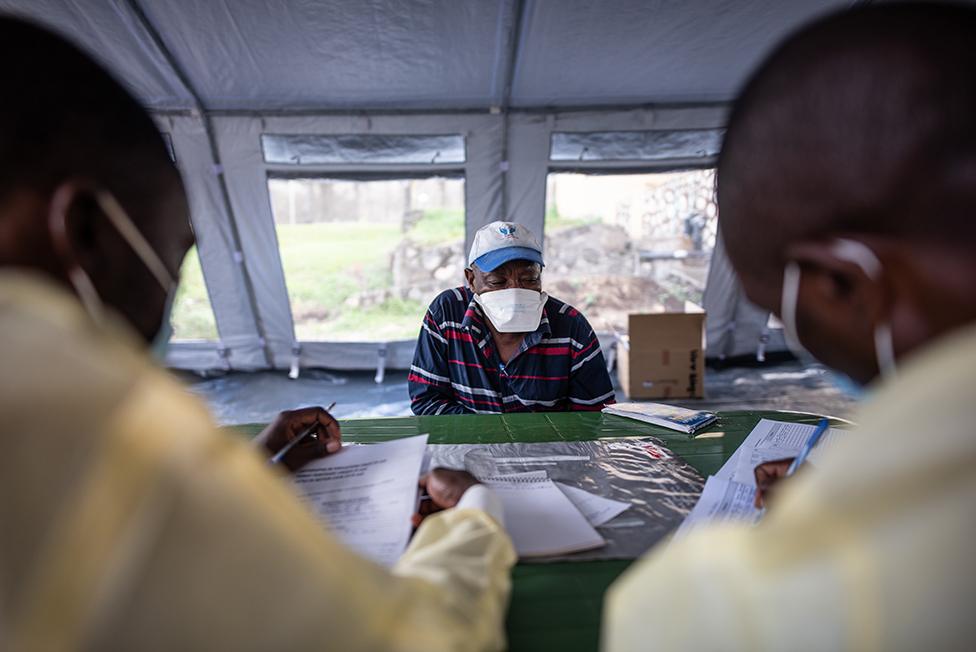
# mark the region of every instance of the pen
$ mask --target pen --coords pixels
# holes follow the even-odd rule
[[[319,423],[313,423],[300,433],[283,447],[273,456],[269,459],[269,464],[278,464],[288,452],[308,436],[315,432]],[[337,402],[332,402],[326,410],[326,412],[330,412],[335,406]]]
[[[829,427],[829,423],[828,419],[824,418],[819,423],[814,431],[809,437],[800,452],[790,465],[786,473],[787,477],[793,475],[798,468],[805,462],[807,458]]]

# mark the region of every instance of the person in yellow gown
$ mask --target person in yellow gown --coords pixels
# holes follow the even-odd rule
[[[655,550],[629,570],[607,593],[602,637],[605,650],[976,650],[976,563],[972,560],[976,533],[976,111],[976,11],[972,7],[887,3],[837,13],[801,30],[781,45],[750,79],[732,111],[718,169],[720,228],[731,260],[751,301],[780,315],[789,337],[822,361],[870,387],[855,429],[826,450],[815,467],[802,467],[768,496],[768,512],[759,526],[708,526]]]
[[[284,414],[260,437],[257,448],[219,433],[201,403],[151,364],[144,348],[160,328],[183,256],[192,242],[181,183],[152,120],[117,82],[73,46],[39,28],[8,18],[0,18],[0,85],[9,91],[0,104],[0,507],[0,650],[443,650],[500,649],[514,554],[497,500],[467,474],[434,471],[426,486],[440,512],[425,517],[400,562],[390,572],[344,548],[304,507],[266,458],[308,424],[319,422],[322,439],[286,456],[290,468],[311,456],[337,450],[341,435],[335,421],[319,408]]]

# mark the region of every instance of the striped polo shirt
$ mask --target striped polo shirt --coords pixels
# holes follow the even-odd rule
[[[598,410],[615,400],[612,385],[596,335],[584,316],[570,305],[550,297],[544,307],[539,327],[525,337],[518,352],[505,365],[500,358],[482,312],[470,288],[460,287],[444,291],[431,304],[424,318],[408,380],[412,411],[417,415],[434,414],[496,413],[542,411]]]

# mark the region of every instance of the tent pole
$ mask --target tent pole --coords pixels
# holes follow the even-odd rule
[[[500,108],[500,104],[477,108],[461,108],[457,109],[431,108],[402,109],[378,108],[354,110],[328,107],[284,109],[278,108],[256,109],[237,108],[211,109],[207,111],[211,117],[287,118],[298,117],[359,117],[364,118],[390,116],[455,116],[497,114]],[[522,115],[570,115],[580,113],[600,113],[646,111],[650,112],[693,109],[714,109],[729,110],[730,104],[725,101],[708,102],[625,103],[613,103],[580,105],[509,106],[507,113]],[[186,117],[195,114],[193,109],[149,108],[154,115],[165,117],[176,116]]]
[[[513,14],[513,21],[509,36],[507,63],[503,92],[499,109],[502,121],[501,154],[502,177],[501,192],[501,216],[491,216],[496,219],[509,219],[508,211],[509,177],[508,147],[509,133],[509,110],[517,66],[526,4],[525,0],[513,0],[512,8]]]
[[[266,363],[270,369],[274,369],[274,360],[259,311],[254,286],[243,253],[240,234],[235,214],[233,209],[210,113],[207,110],[202,98],[193,85],[186,72],[178,62],[137,0],[127,0],[127,5],[145,30],[172,70],[193,100],[195,110],[200,116],[207,139],[215,172],[217,177],[221,196],[231,229],[236,260],[241,272],[258,335],[260,339]]]

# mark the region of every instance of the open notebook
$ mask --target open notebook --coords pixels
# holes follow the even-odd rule
[[[485,482],[498,496],[503,504],[506,528],[520,557],[532,557],[564,554],[601,547],[606,543],[581,512],[557,485],[542,472],[488,478]]]

